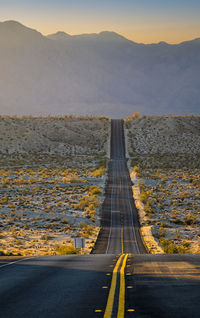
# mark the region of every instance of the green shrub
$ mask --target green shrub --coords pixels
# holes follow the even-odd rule
[[[140,172],[140,168],[138,166],[134,166],[133,169],[133,171],[137,173]]]
[[[144,209],[147,214],[151,214],[154,213],[154,212],[149,202],[147,202],[144,207]]]
[[[80,198],[79,203],[74,207],[77,209],[83,210],[88,207],[92,204],[95,207],[99,207],[100,204],[97,199],[96,196],[92,195],[94,196],[92,196],[87,195]]]
[[[95,177],[100,177],[105,175],[105,168],[103,167],[101,167],[91,172],[91,174]]]
[[[88,238],[92,235],[93,235],[94,230],[94,226],[92,225],[88,225],[87,227],[87,225],[83,228],[82,229],[82,237],[87,238]]]
[[[101,189],[97,186],[90,186],[86,187],[87,192],[91,195],[101,195],[102,193]]]
[[[160,242],[162,245],[164,249],[164,252],[168,254],[182,254],[187,252],[187,251],[184,246],[178,246],[174,244],[173,243],[173,242],[167,239],[162,238],[161,237]]]
[[[148,199],[148,192],[146,191],[142,191],[142,193],[140,195],[140,200],[144,203],[146,203]]]
[[[19,253],[6,252],[8,251],[5,252],[1,250],[0,251],[0,256],[21,256],[21,253],[17,252]]]
[[[75,254],[79,254],[80,253],[79,249],[75,248],[71,245],[56,245],[55,248],[56,253],[59,255]]]

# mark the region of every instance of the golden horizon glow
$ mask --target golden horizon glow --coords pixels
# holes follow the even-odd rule
[[[71,26],[65,25],[58,27],[54,24],[53,25],[49,24],[44,24],[28,23],[25,18],[24,21],[15,20],[27,27],[34,29],[39,32],[45,36],[56,33],[56,32],[61,31],[73,36],[74,35],[84,34],[99,33],[105,31],[115,32],[134,42],[148,44],[154,43],[158,43],[162,41],[166,42],[170,44],[177,44],[182,42],[187,41],[193,40],[200,37],[200,33],[197,26],[191,26],[190,28],[182,26],[183,27],[178,27],[174,28],[170,27],[152,28],[139,28],[123,30],[118,28],[114,29],[115,28],[102,28],[99,26],[93,27],[91,32],[91,27],[84,25],[84,27],[78,26],[75,27]],[[13,20],[15,19],[8,19]]]
[[[93,27],[92,30],[88,27],[84,26],[84,28],[76,26],[75,28],[71,27],[64,27],[56,28],[54,24],[53,26],[47,25],[40,26],[40,27],[35,24],[29,25],[25,24],[26,26],[34,29],[41,33],[45,36],[56,33],[56,32],[61,31],[73,36],[74,35],[84,34],[99,33],[105,31],[115,32],[123,36],[129,40],[139,43],[149,44],[154,43],[158,43],[162,41],[166,42],[170,44],[177,44],[185,41],[189,41],[200,37],[200,32],[198,32],[198,28],[194,26],[189,28],[187,27],[180,27],[174,28],[170,27],[162,28],[157,29],[157,28],[141,28],[123,30],[116,28],[109,28]]]

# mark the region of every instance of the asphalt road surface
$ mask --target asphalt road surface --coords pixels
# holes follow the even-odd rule
[[[103,206],[102,213],[102,222],[103,226],[95,246],[93,253],[97,254],[102,253],[110,254],[129,253],[140,254],[147,253],[140,234],[138,217],[133,197],[132,190],[131,186],[132,186],[127,166],[127,161],[125,155],[125,149],[123,120],[112,120],[111,125],[111,158],[108,167],[108,180],[106,188],[106,199]]]
[[[5,318],[17,318],[56,317],[60,318],[65,317],[96,317],[95,310],[105,310],[109,289],[104,287],[109,285],[111,278],[108,274],[112,274],[113,268],[109,266],[115,261],[115,256],[111,255],[72,255],[70,256],[57,256],[34,258],[7,265],[6,263],[16,261],[0,257],[0,317]]]
[[[127,290],[126,297],[126,317],[143,318],[151,317],[154,318],[189,318],[187,317],[196,318],[200,317],[200,255],[149,255],[133,255],[130,260],[129,274],[126,278],[126,284]],[[133,312],[127,312],[131,307],[135,310],[133,316]]]
[[[102,229],[92,255],[51,256],[25,259],[17,257],[0,257],[0,318],[45,318],[49,317],[86,318],[94,317],[115,318],[131,317],[144,318],[181,318],[190,317],[195,318],[199,317],[200,307],[200,255],[153,255],[147,254],[140,235],[137,215],[131,192],[131,182],[129,177],[126,163],[123,130],[123,121],[112,121],[111,154],[111,159],[109,163],[108,180],[106,191],[106,197],[102,211]]]

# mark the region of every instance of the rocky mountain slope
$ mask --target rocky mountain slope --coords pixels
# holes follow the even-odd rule
[[[200,156],[200,116],[179,116],[147,117],[145,116],[140,118],[130,119],[125,122],[127,138],[128,154],[135,162],[142,166],[150,168],[200,168],[200,162],[199,160]]]

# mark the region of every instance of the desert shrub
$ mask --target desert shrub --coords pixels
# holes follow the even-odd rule
[[[149,195],[149,192],[147,191],[142,191],[142,193],[140,195],[140,200],[144,203],[146,203],[148,199]]]
[[[82,235],[81,236],[85,238],[89,238],[92,234],[93,236],[94,226],[90,225],[86,225],[86,226],[82,228]]]
[[[55,249],[55,252],[59,255],[75,254],[79,254],[80,253],[79,249],[74,248],[72,245],[56,245],[54,249]]]
[[[105,168],[103,167],[101,167],[95,170],[90,172],[92,176],[96,177],[100,177],[104,175],[105,175]]]
[[[69,220],[67,220],[64,216],[61,221],[61,223],[65,224],[69,224],[70,223]]]
[[[81,229],[82,229],[88,226],[87,225],[87,224],[83,222],[80,222],[79,225]]]
[[[126,122],[130,120],[140,118],[140,113],[139,112],[135,112],[130,116],[126,117],[125,120]]]
[[[181,224],[179,225],[183,224],[182,220],[178,217],[173,217],[172,222],[176,224]]]
[[[196,220],[194,216],[190,214],[188,216],[187,214],[184,218],[184,224],[189,225],[195,224]]]
[[[154,237],[158,239],[162,238],[166,236],[166,232],[164,228],[160,227],[160,229],[156,230],[154,230],[153,235]]]
[[[182,245],[184,248],[189,248],[190,246],[190,242],[184,241],[183,240]]]
[[[0,230],[0,240],[4,238],[5,236]]]
[[[84,216],[92,220],[93,221],[95,221],[95,216],[96,210],[94,204],[90,204],[86,209],[84,212]]]
[[[46,242],[50,240],[51,238],[51,236],[44,234],[46,235],[42,235],[41,238],[41,240],[46,241]]]
[[[166,236],[166,232],[164,228],[162,227],[160,227],[160,237],[162,238]]]
[[[82,196],[84,197],[80,198],[79,202],[76,206],[77,209],[79,209],[83,210],[88,207],[92,204],[95,206],[93,207],[98,207],[100,204],[97,199],[96,196],[92,196],[86,195],[87,196]]]
[[[147,214],[151,214],[154,213],[154,212],[150,204],[150,202],[147,202],[144,207],[144,209]]]
[[[86,181],[84,179],[72,177],[70,179],[69,177],[69,182],[73,184],[74,183],[86,183]]]
[[[96,165],[96,169],[99,169],[104,168],[104,170],[107,166],[107,158],[102,158],[102,159],[98,161]],[[106,153],[103,154],[106,155]]]
[[[137,173],[140,172],[140,168],[138,166],[134,166],[133,169],[133,171]]]
[[[7,252],[9,251],[4,251],[0,250],[0,256],[20,256],[23,255],[19,252],[17,253]]]
[[[164,252],[168,254],[179,254],[186,253],[187,251],[184,246],[178,246],[174,244],[173,243],[173,242],[167,239],[162,238],[161,237],[160,242],[162,245],[164,249]]]
[[[144,191],[145,187],[145,182],[143,181],[139,181],[139,187],[141,191]]]
[[[21,240],[17,240],[15,244],[16,245],[18,246],[23,245],[23,241]]]
[[[101,189],[97,186],[90,186],[86,187],[87,192],[91,195],[101,195],[102,193]]]

